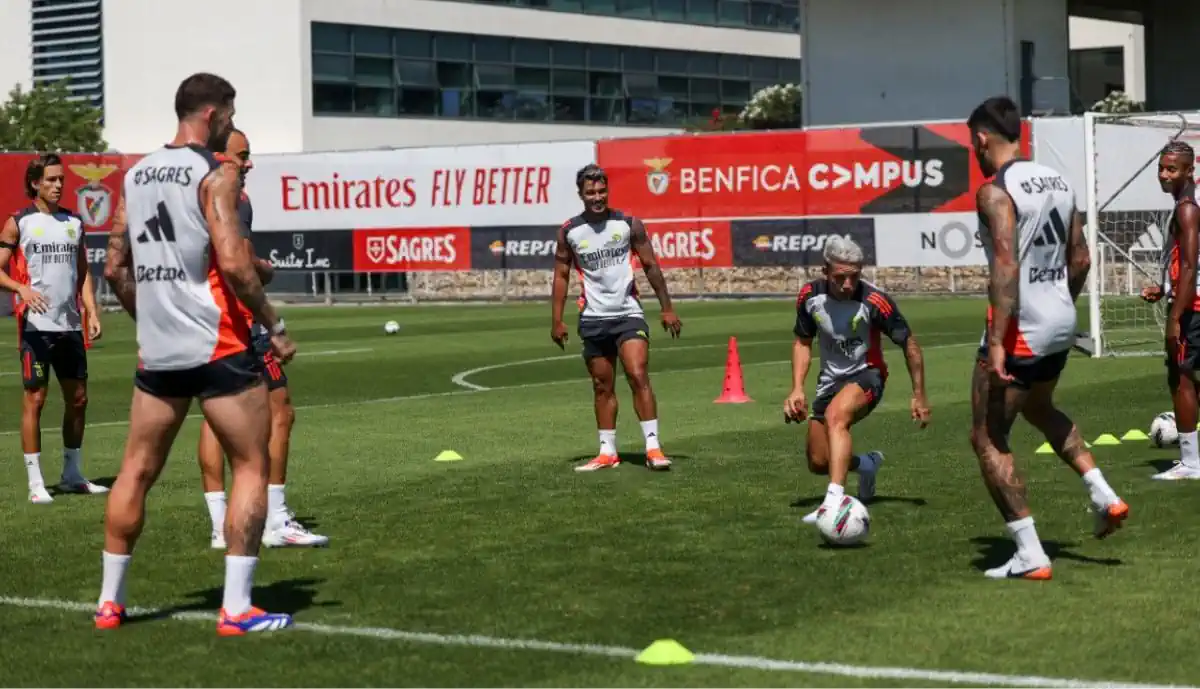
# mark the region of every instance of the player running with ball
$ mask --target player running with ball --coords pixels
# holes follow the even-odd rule
[[[868,504],[875,495],[876,476],[885,456],[879,451],[853,456],[850,428],[867,417],[881,402],[888,374],[882,351],[880,334],[885,334],[904,351],[913,389],[911,416],[924,429],[930,420],[930,409],[925,393],[923,352],[895,302],[887,294],[860,278],[865,256],[860,246],[848,238],[833,235],[824,246],[825,278],[807,283],[798,294],[793,355],[793,389],[783,404],[786,421],[809,420],[806,454],[811,473],[829,476],[829,484],[821,507],[802,518],[805,523],[815,523],[824,511],[835,507],[844,496],[848,471],[858,471],[858,500]],[[819,339],[821,366],[811,417],[804,390],[812,358],[812,340]]]

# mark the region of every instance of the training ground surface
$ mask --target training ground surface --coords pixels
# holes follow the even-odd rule
[[[288,497],[297,514],[333,541],[325,550],[263,550],[254,601],[311,626],[254,638],[218,639],[211,621],[223,582],[221,553],[209,550],[209,524],[194,457],[199,421],[189,420],[149,504],[149,519],[129,574],[130,605],[187,612],[174,618],[159,615],[104,634],[93,629],[89,612],[98,594],[104,498],[68,495],[45,507],[27,504],[18,435],[20,387],[15,339],[0,366],[0,435],[7,467],[0,491],[0,666],[12,685],[307,686],[373,685],[722,686],[1017,684],[1048,687],[1058,680],[1200,684],[1196,639],[1200,484],[1151,482],[1150,475],[1177,455],[1136,441],[1094,450],[1110,482],[1131,506],[1131,521],[1109,541],[1093,540],[1082,482],[1052,456],[1032,454],[1040,441],[1022,421],[1013,434],[1040,534],[1055,563],[1053,582],[987,581],[981,569],[1004,562],[1013,549],[982,484],[967,440],[969,377],[985,304],[979,300],[906,299],[900,302],[925,348],[933,424],[921,433],[909,422],[909,383],[900,352],[885,342],[892,374],[882,406],[855,431],[856,449],[886,451],[868,547],[828,549],[799,519],[816,505],[826,483],[804,469],[802,427],[782,424],[794,310],[790,302],[680,303],[684,338],[670,342],[650,312],[653,342],[651,369],[671,473],[650,473],[639,464],[642,441],[625,382],[619,380],[619,444],[631,461],[614,470],[578,475],[570,468],[597,450],[590,394],[574,330],[565,355],[549,341],[549,306],[508,306],[288,309],[287,320],[302,353],[288,369],[298,410]],[[1153,414],[1169,408],[1160,357],[1094,361],[1073,354],[1058,398],[1089,438],[1148,426]],[[132,323],[122,314],[107,314],[105,338],[91,352],[91,401],[83,461],[93,480],[115,475],[123,445],[135,352]],[[718,405],[727,339],[737,335],[752,405]],[[660,638],[674,638],[702,657],[691,666],[653,667],[635,663],[631,654]],[[51,483],[60,472],[60,401],[54,389],[45,412],[43,470]],[[466,457],[457,463],[431,461],[447,448]],[[382,323],[399,320],[402,333],[387,338]]]

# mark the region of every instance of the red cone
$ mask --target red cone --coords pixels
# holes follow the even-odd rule
[[[745,391],[742,370],[735,336],[729,339],[724,382],[722,394],[713,403],[730,403],[734,404],[752,402],[753,400],[747,396]]]

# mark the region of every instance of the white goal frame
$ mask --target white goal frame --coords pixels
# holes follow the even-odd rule
[[[1141,299],[1137,295],[1105,293],[1108,264],[1114,256],[1123,259],[1126,265],[1125,282],[1129,290],[1135,289],[1134,270],[1148,280],[1157,282],[1161,276],[1148,274],[1142,267],[1143,261],[1137,254],[1150,253],[1151,249],[1144,247],[1123,248],[1101,229],[1101,214],[1146,170],[1156,164],[1160,154],[1157,150],[1135,170],[1129,170],[1123,184],[1105,198],[1100,198],[1098,176],[1097,123],[1123,120],[1130,121],[1129,127],[1147,127],[1164,131],[1163,145],[1182,136],[1191,129],[1200,128],[1200,120],[1191,122],[1183,112],[1168,111],[1124,114],[1116,114],[1089,112],[1084,114],[1085,184],[1088,190],[1085,229],[1092,264],[1087,285],[1089,324],[1087,333],[1078,338],[1076,348],[1094,357],[1161,355],[1161,346],[1157,345],[1134,351],[1111,351],[1105,330],[1102,305],[1105,299]],[[1131,307],[1148,309],[1161,333],[1163,326],[1160,304],[1152,305],[1141,303]],[[1169,198],[1164,194],[1161,207],[1144,209],[1148,213],[1161,213],[1164,218],[1171,208]],[[1161,258],[1161,242],[1157,250]],[[1100,250],[1103,242],[1105,251]]]

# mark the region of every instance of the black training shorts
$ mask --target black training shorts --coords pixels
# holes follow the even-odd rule
[[[1200,313],[1193,311],[1186,311],[1181,315],[1180,326],[1180,339],[1178,349],[1174,352],[1166,352],[1165,363],[1170,374],[1177,374],[1179,370],[1195,371],[1200,370]]]
[[[1008,355],[1005,364],[1006,370],[1014,379],[1010,385],[1022,389],[1027,390],[1037,383],[1044,383],[1053,381],[1060,377],[1067,364],[1070,353],[1069,349],[1056,353],[1030,357]],[[977,355],[977,364],[986,367],[988,363],[988,351],[986,346],[979,349]]]
[[[812,406],[810,418],[816,421],[823,422],[825,418],[825,413],[829,405],[839,392],[848,385],[855,384],[864,390],[868,399],[868,404],[862,418],[866,418],[881,402],[885,388],[885,380],[878,369],[872,368],[866,368],[859,372],[835,381],[821,392],[817,396]]]
[[[616,358],[620,347],[627,340],[634,339],[649,340],[649,329],[644,318],[637,316],[606,319],[590,318],[579,318],[578,332],[583,344],[583,357],[587,359],[599,357]]]
[[[21,332],[20,346],[21,369],[24,388],[30,390],[40,389],[47,386],[50,371],[52,367],[58,380],[87,380],[88,371],[85,342],[81,331],[42,331],[25,329]]]
[[[261,359],[248,349],[193,368],[177,370],[146,370],[139,367],[135,375],[134,384],[144,392],[158,398],[205,399],[239,393],[262,382],[263,374]]]

